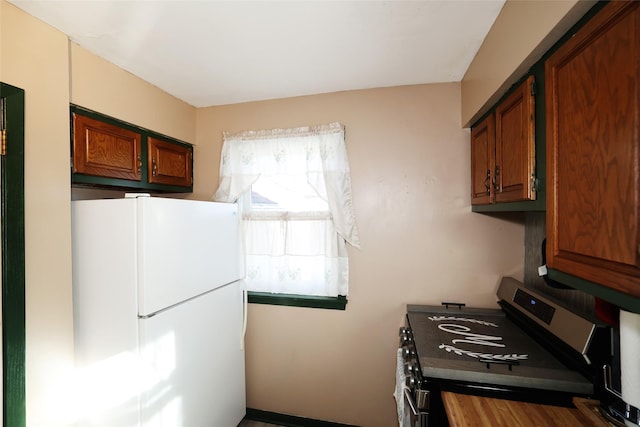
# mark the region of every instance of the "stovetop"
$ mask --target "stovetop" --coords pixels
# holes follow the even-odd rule
[[[412,331],[423,377],[472,382],[486,384],[525,387],[561,391],[567,391],[579,394],[592,394],[593,384],[577,372],[569,370],[553,356],[518,327],[499,309],[457,308],[448,308],[433,306],[408,306],[408,319]]]
[[[455,305],[441,306],[407,305],[407,318],[411,329],[422,376],[428,379],[439,379],[461,381],[484,385],[518,387],[574,393],[580,395],[592,395],[594,391],[593,381],[566,365],[547,349],[551,348],[548,342],[542,343],[523,330],[520,317],[531,323],[539,323],[542,327],[534,326],[564,344],[579,362],[590,363],[587,352],[592,340],[595,324],[578,317],[529,290],[513,279],[506,278],[502,281],[498,294],[503,309],[495,309],[460,307]]]

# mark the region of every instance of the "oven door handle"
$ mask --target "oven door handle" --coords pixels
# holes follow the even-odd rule
[[[409,389],[405,388],[404,391],[404,395],[407,402],[408,402],[412,412],[414,416],[418,416],[419,415]]]
[[[617,397],[621,399],[622,399],[622,397],[621,393],[613,389],[612,386],[611,374],[609,365],[605,364],[603,367],[604,386],[605,390]]]

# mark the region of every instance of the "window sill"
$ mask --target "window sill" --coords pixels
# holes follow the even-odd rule
[[[277,294],[248,291],[248,303],[275,305],[290,306],[313,308],[341,310],[345,310],[347,302],[347,296],[330,297],[297,295],[287,294]]]

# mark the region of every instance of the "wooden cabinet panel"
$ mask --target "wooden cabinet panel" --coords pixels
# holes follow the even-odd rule
[[[636,296],[640,296],[640,226],[638,209],[640,198],[640,150],[638,138],[640,119],[640,2],[610,2],[546,61],[547,137],[547,264],[552,268]]]
[[[491,114],[471,130],[471,157],[472,161],[471,165],[472,183],[472,204],[489,204],[493,202],[494,193],[492,182],[493,173],[495,166],[495,122],[494,115]]]
[[[192,147],[169,142],[160,139],[149,137],[148,142],[148,170],[149,182],[153,183],[183,186],[188,186],[192,185]]]
[[[496,191],[495,202],[503,202],[529,200],[535,200],[535,193],[532,183],[534,179],[535,165],[534,104],[533,90],[534,78],[532,75],[502,102],[496,108],[495,114],[496,126],[496,167],[495,171]]]
[[[73,113],[73,172],[96,176],[125,179],[137,181],[141,181],[141,134],[123,128]]]
[[[473,205],[532,200],[537,197],[533,184],[535,180],[535,127],[534,112],[535,103],[533,93],[534,76],[530,76],[496,106],[495,111],[475,126],[471,133],[472,200]]]

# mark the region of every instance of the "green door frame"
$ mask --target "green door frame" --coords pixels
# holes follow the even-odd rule
[[[6,153],[0,156],[2,188],[0,199],[2,259],[2,295],[3,393],[3,426],[21,427],[26,425],[25,362],[25,255],[24,182],[24,129],[25,103],[24,90],[0,82],[0,98],[5,98],[6,136]]]

